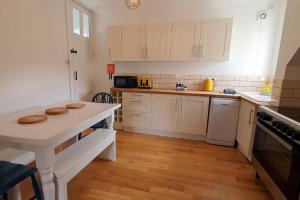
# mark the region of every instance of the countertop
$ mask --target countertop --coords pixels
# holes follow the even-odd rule
[[[180,95],[199,96],[218,97],[223,98],[227,98],[242,99],[247,101],[255,105],[256,106],[262,106],[260,105],[267,106],[276,106],[276,102],[262,102],[256,101],[240,94],[230,95],[232,94],[225,94],[221,92],[214,91],[210,92],[205,91],[193,90],[184,90],[182,91],[174,89],[164,89],[160,88],[150,89],[130,88],[111,88],[112,93],[113,92],[122,92],[141,93],[160,94],[165,94]]]

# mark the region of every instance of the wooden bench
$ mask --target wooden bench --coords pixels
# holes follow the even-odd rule
[[[35,159],[35,155],[33,152],[29,152],[21,150],[10,148],[4,148],[0,147],[0,160],[4,161],[8,161],[14,163],[25,165],[27,165],[34,161]],[[19,185],[17,185],[11,189],[8,193],[9,193],[8,196],[10,200],[21,200],[21,193]]]
[[[93,160],[100,154],[101,158],[105,158],[113,161],[116,160],[115,131],[111,129],[98,129],[94,131],[94,132],[80,140],[76,143],[72,145],[57,155],[55,160],[54,169],[53,168],[56,184],[56,198],[59,200],[67,200],[67,183]]]

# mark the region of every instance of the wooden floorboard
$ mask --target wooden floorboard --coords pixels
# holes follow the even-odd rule
[[[117,133],[117,161],[113,162],[96,159],[89,165],[68,184],[68,192],[70,200],[273,200],[261,181],[255,178],[255,172],[253,168],[244,157],[237,149],[233,148],[211,145],[198,141],[185,140],[130,133]]]

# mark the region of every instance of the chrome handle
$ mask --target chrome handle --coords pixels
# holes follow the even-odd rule
[[[129,101],[132,103],[142,103],[142,101]]]
[[[142,47],[142,56],[141,54],[143,60],[144,56],[144,47]]]
[[[181,111],[183,108],[183,102],[181,98],[180,102],[181,106]]]
[[[197,48],[198,50],[197,45],[193,45],[193,55],[196,59],[197,55]]]
[[[249,117],[249,125],[251,125],[252,121],[252,113],[254,112],[251,108],[251,111]]]
[[[177,111],[178,103],[178,99],[176,97],[175,110],[176,111]]]
[[[131,94],[131,96],[135,96],[142,97],[142,94]]]
[[[272,132],[266,128],[259,122],[256,119],[256,124],[262,129],[276,141],[282,145],[290,151],[292,151],[293,147],[280,138]]]

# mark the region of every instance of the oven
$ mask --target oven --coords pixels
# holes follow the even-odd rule
[[[137,76],[114,76],[114,87],[117,88],[137,88],[138,85],[137,80]]]
[[[274,190],[274,186],[277,191],[277,194],[275,190],[275,195],[270,191],[273,195],[275,199],[298,200],[299,196],[300,184],[300,151],[298,146],[294,144],[282,135],[277,132],[271,125],[271,123],[267,123],[263,120],[257,119],[256,122],[256,129],[253,149],[254,161],[253,161],[259,176],[265,176],[266,174],[268,180],[264,181],[269,190]]]

